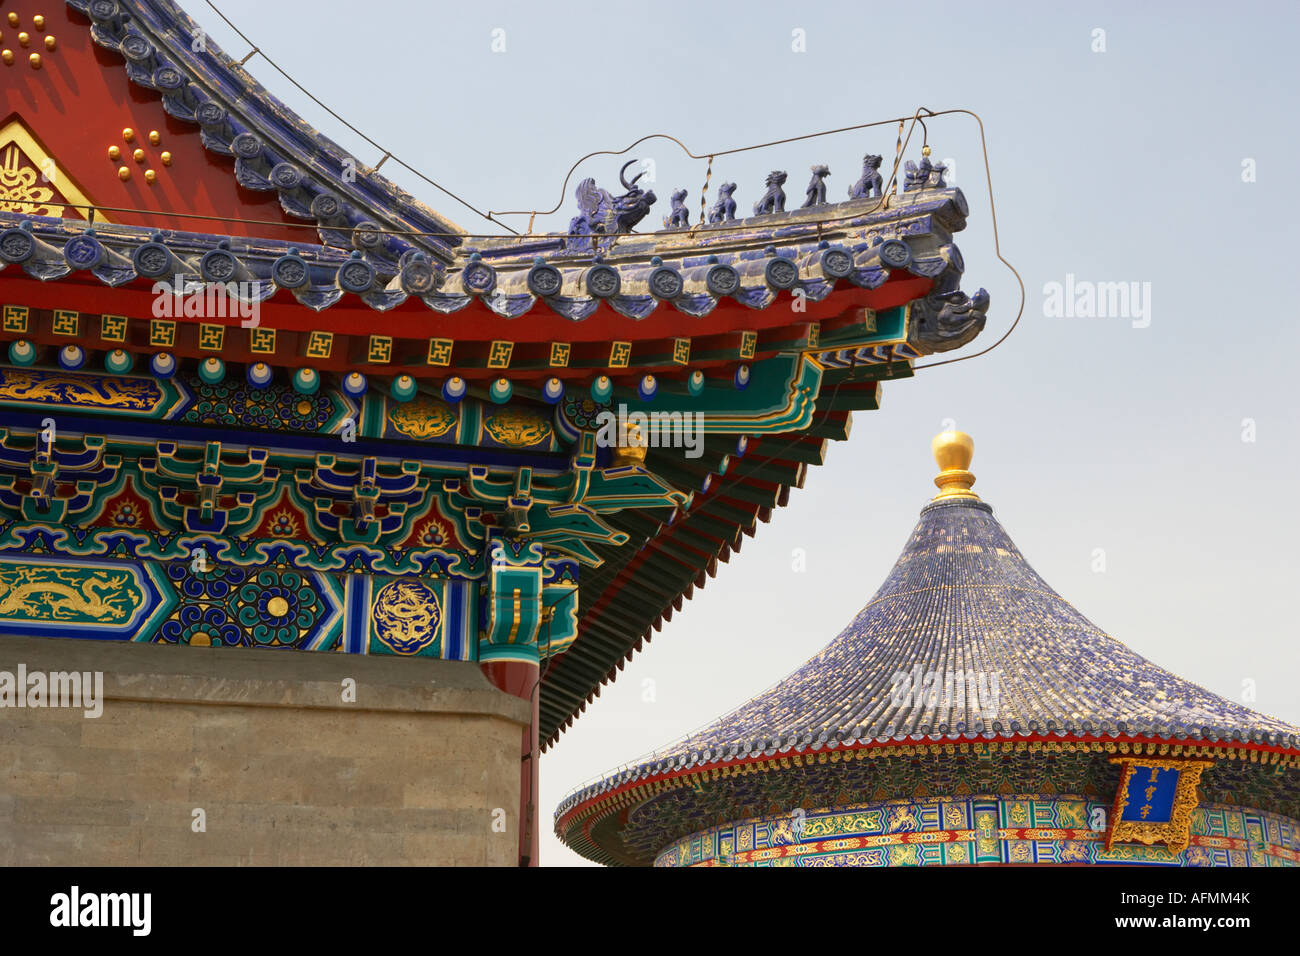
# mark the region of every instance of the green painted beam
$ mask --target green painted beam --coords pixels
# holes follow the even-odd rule
[[[829,418],[823,410],[817,413],[814,424],[801,433],[814,438],[822,438],[839,441],[847,440],[851,432],[852,424],[851,412],[844,419]]]
[[[786,462],[783,458],[790,442],[772,442],[765,451],[748,457],[735,469],[734,476],[735,481],[764,481],[778,484],[793,485],[797,483],[800,471],[798,466]],[[774,457],[767,459],[767,454]]]
[[[820,397],[819,396],[817,412],[828,410],[877,410],[879,406],[877,395],[874,391],[845,388]]]
[[[788,441],[777,440],[770,443],[780,448],[779,454],[782,459],[817,465],[823,465],[828,442],[824,439],[819,441],[806,442],[802,441],[790,445]],[[763,450],[761,445],[758,454],[762,456]]]
[[[765,489],[738,480],[729,483],[717,492],[720,497],[728,497],[764,507],[774,507],[780,494],[780,489]]]

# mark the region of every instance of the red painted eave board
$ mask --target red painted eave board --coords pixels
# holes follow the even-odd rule
[[[664,302],[646,319],[633,320],[604,305],[587,318],[577,322],[559,315],[540,301],[527,313],[511,320],[498,315],[478,301],[452,314],[437,313],[415,298],[388,312],[376,312],[354,295],[347,295],[337,304],[318,313],[298,303],[289,291],[281,290],[259,306],[260,325],[288,331],[324,331],[360,335],[378,334],[411,339],[442,337],[468,341],[503,339],[515,342],[604,342],[614,340],[645,341],[779,327],[790,323],[791,300],[787,293],[765,309],[753,310],[729,298],[704,317],[688,316]],[[107,287],[88,274],[44,282],[29,277],[13,264],[0,273],[0,301],[42,309],[66,309],[146,320],[153,318],[156,299],[151,281],[137,280],[119,287]],[[837,317],[854,308],[869,307],[877,311],[902,305],[928,292],[930,279],[900,274],[873,291],[846,285],[798,315],[803,322]],[[205,321],[238,326],[238,318],[179,319],[182,323]]]

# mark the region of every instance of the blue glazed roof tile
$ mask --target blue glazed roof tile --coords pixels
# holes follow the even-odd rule
[[[523,255],[513,240],[483,240],[475,251],[461,249],[440,260],[386,243],[386,236],[321,228],[322,245],[101,223],[92,229],[81,221],[0,212],[0,269],[17,268],[40,280],[64,279],[86,270],[106,285],[117,286],[141,277],[168,280],[178,271],[201,276],[200,262],[215,249],[232,256],[228,278],[256,284],[263,300],[284,287],[309,308],[320,311],[356,296],[369,308],[385,312],[415,297],[435,312],[454,313],[479,300],[503,318],[523,316],[544,303],[551,311],[577,322],[593,314],[603,302],[630,319],[644,319],[666,304],[687,316],[704,317],[729,298],[757,311],[771,306],[783,289],[797,287],[808,301],[820,302],[838,288],[876,289],[892,276],[918,276],[955,290],[963,267],[961,255],[944,232],[912,231],[907,240],[888,238],[901,224],[928,224],[936,209],[961,205],[959,190],[919,190],[901,195],[890,209],[867,208],[862,202],[783,214],[775,218],[798,222],[779,240],[772,231],[741,220],[727,250],[702,255],[701,241],[677,229],[622,237],[615,250],[598,264],[617,274],[616,294],[604,297],[589,287],[592,257],[565,254],[561,235],[535,241]],[[528,282],[544,243],[553,254],[543,264],[559,276],[556,294],[537,295]],[[817,238],[832,222],[857,252],[843,248],[843,276],[827,275],[826,255],[840,250]],[[162,273],[141,270],[140,250],[146,246],[169,263]],[[306,265],[288,280],[276,270],[277,260],[292,255]],[[786,284],[776,285],[766,266],[776,258],[790,263]],[[676,273],[675,293],[666,295],[653,283],[657,272]]]

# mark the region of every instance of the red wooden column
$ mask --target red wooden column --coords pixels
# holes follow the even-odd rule
[[[538,809],[539,799],[539,708],[540,690],[538,686],[539,668],[538,664],[514,661],[488,661],[480,665],[489,681],[500,690],[530,702],[530,724],[523,730],[521,744],[519,866],[537,866],[539,853]]]

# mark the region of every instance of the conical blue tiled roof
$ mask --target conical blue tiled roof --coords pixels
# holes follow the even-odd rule
[[[1226,700],[1152,663],[1095,626],[1037,575],[986,505],[970,489],[970,439],[958,432],[935,440],[941,494],[926,507],[888,578],[853,621],[817,655],[770,689],[683,740],[570,796],[557,811],[557,820],[570,810],[630,785],[731,762],[839,748],[898,744],[1034,740],[1148,740],[1248,746],[1292,753],[1300,752],[1300,729]]]
[[[1099,734],[1250,742],[1290,747],[1300,746],[1300,730],[1221,698],[1159,667],[1100,630],[1057,593],[1030,566],[985,503],[973,498],[950,498],[928,504],[887,580],[849,626],[815,657],[768,691],[695,734],[665,760],[697,760],[706,752],[725,757],[767,749],[858,739],[998,738],[1047,733],[1087,736]]]

